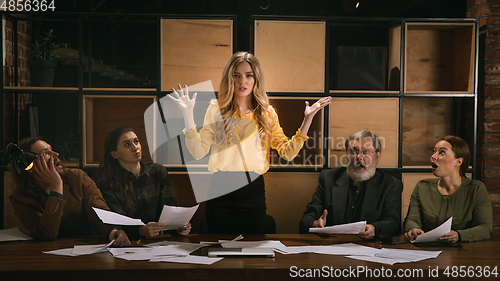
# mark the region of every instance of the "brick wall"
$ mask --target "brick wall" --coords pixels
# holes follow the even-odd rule
[[[14,80],[15,73],[14,72],[14,28],[13,26],[14,22],[9,18],[7,18],[5,24],[5,49],[6,54],[4,70],[4,82],[6,86],[30,86],[31,84],[29,70],[27,64],[29,58],[31,47],[31,41],[33,29],[32,23],[28,21],[18,21],[17,26],[18,53],[19,55],[18,62],[18,70],[19,78],[18,85],[14,85],[15,81]]]
[[[18,21],[17,25],[18,55],[19,53],[18,64],[18,84],[15,85],[14,60],[14,22],[11,18],[6,18],[4,27],[5,31],[5,61],[3,75],[4,73],[4,86],[31,86],[29,69],[27,65],[31,49],[31,41],[33,30],[32,22],[26,21]],[[27,104],[33,103],[33,96],[30,94],[18,94],[18,109],[19,119],[15,120],[15,95],[11,93],[4,93],[4,116],[5,120],[4,141],[4,145],[15,141],[19,136],[19,132],[25,131],[27,124],[27,112],[26,108]],[[20,129],[16,131],[16,126]]]
[[[500,227],[500,1],[484,0],[467,0],[467,17],[478,18],[480,25],[480,44],[478,92],[478,157],[479,179],[484,182],[490,194],[493,206],[493,220],[496,227]]]

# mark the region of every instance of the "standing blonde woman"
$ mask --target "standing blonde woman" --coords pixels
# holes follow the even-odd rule
[[[297,155],[307,138],[307,133],[316,113],[331,102],[331,97],[322,98],[311,106],[306,100],[303,123],[290,140],[284,134],[274,108],[269,104],[269,100],[264,88],[262,69],[256,57],[247,52],[239,52],[232,55],[223,72],[217,99],[211,101],[206,113],[203,128],[198,132],[195,125],[193,111],[196,99],[196,92],[191,99],[186,85],[184,89],[179,84],[179,93],[172,88],[173,94],[168,96],[177,103],[183,113],[187,148],[195,159],[200,159],[211,150],[208,169],[214,173],[210,182],[209,193],[223,195],[206,202],[206,216],[209,233],[265,233],[266,204],[265,199],[265,184],[262,176],[269,168],[270,148],[276,149],[281,157],[290,161]],[[241,178],[248,178],[246,185],[242,184]],[[223,191],[233,191],[228,193]]]

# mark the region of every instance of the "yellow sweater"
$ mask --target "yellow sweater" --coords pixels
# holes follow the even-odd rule
[[[269,143],[262,144],[258,133],[257,124],[252,113],[241,115],[241,119],[238,119],[239,124],[232,130],[231,139],[220,143],[216,143],[216,123],[221,121],[219,108],[216,100],[212,100],[207,110],[204,121],[203,127],[198,134],[196,127],[188,132],[184,131],[186,138],[186,145],[192,156],[196,159],[200,159],[206,155],[211,148],[211,153],[208,165],[208,170],[213,172],[220,171],[252,171],[259,174],[263,174],[269,170],[270,148],[276,149],[279,155],[285,160],[290,161],[296,156],[302,147],[307,137],[302,137],[299,129],[290,141],[286,136],[285,136],[279,122],[278,116],[272,106],[268,106],[268,114],[271,121],[271,133]]]

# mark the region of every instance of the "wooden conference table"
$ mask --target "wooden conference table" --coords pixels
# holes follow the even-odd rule
[[[453,266],[458,280],[500,280],[500,273],[496,277],[492,274],[485,278],[484,273],[488,265],[490,274],[495,267],[500,267],[500,231],[495,231],[490,240],[470,243],[461,243],[462,247],[430,247],[420,248],[408,243],[397,245],[383,245],[376,241],[362,241],[354,235],[340,235],[329,237],[322,237],[312,234],[303,235],[295,234],[253,235],[244,235],[244,241],[259,240],[279,240],[287,246],[326,245],[352,243],[379,248],[438,250],[443,251],[437,258],[416,262],[391,265],[356,260],[340,256],[316,254],[298,254],[284,255],[277,253],[275,258],[226,258],[211,265],[199,265],[176,263],[131,261],[115,258],[109,253],[104,253],[82,256],[71,257],[43,254],[42,251],[70,248],[76,245],[92,245],[106,243],[106,238],[98,236],[71,238],[62,238],[51,242],[28,241],[0,242],[0,281],[17,280],[83,280],[87,281],[108,280],[218,280],[291,280],[312,273],[312,269],[322,270],[322,274],[330,274],[318,276],[340,279],[352,279],[429,280],[429,268],[433,274],[439,274],[438,278],[453,279]],[[236,235],[203,235],[193,234],[186,237],[173,237],[166,235],[156,239],[148,239],[142,244],[165,240],[171,240],[187,242],[214,241],[221,239],[233,239]],[[202,248],[192,254],[206,256],[208,249]],[[403,236],[395,237],[395,242],[402,241]],[[399,278],[398,274],[415,278]],[[366,274],[367,270],[371,270],[372,278]],[[334,277],[335,274],[343,274],[342,277]],[[449,278],[445,274],[448,267]],[[389,269],[392,277],[388,279]],[[460,273],[469,275],[460,277]],[[132,246],[136,246],[135,240]]]

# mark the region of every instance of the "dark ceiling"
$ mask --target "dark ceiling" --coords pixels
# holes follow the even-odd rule
[[[344,16],[367,17],[407,17],[428,18],[443,17],[462,18],[466,16],[466,0],[258,0],[254,1],[248,0],[169,0],[165,1],[159,0],[66,0],[57,2],[57,12],[114,13],[175,14],[229,14],[244,18],[250,15],[291,15],[314,16]],[[359,7],[355,7],[359,1]]]

